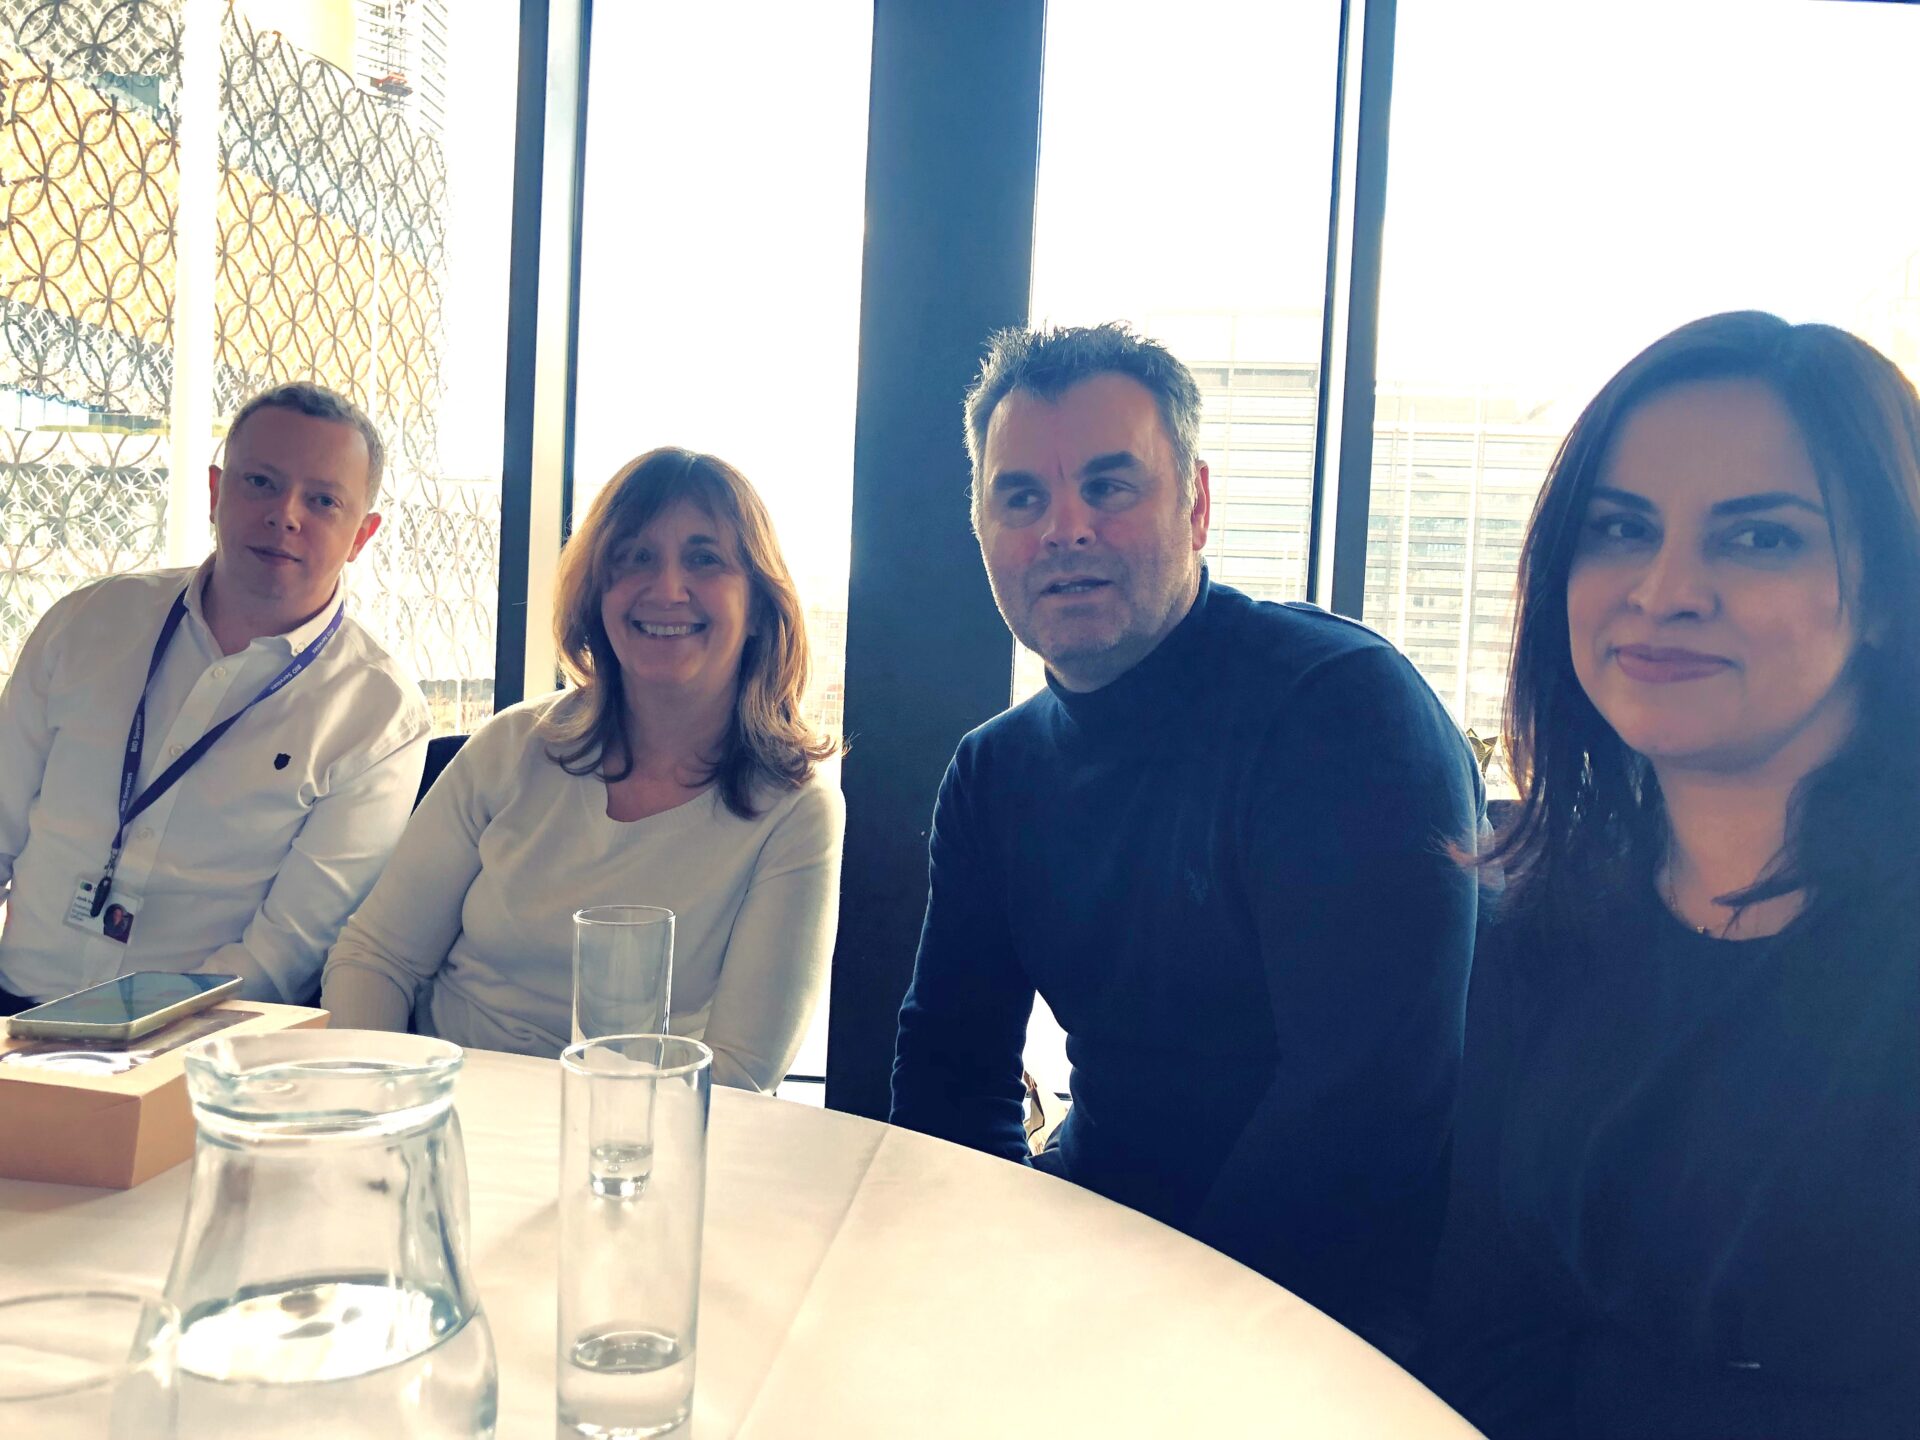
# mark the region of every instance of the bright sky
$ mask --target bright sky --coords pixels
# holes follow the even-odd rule
[[[1050,0],[1033,297],[1035,317],[1075,324],[1167,310],[1252,311],[1319,307],[1324,280],[1339,0],[1292,0],[1282,4],[1219,0],[1185,0],[1177,24],[1159,0]]]
[[[1635,350],[1681,320],[1718,309],[1755,305],[1853,326],[1892,347],[1883,291],[1920,247],[1920,196],[1910,158],[1920,131],[1920,12],[1903,6],[1794,0],[1635,0],[1601,8],[1510,0],[1406,0],[1399,6],[1382,331],[1382,378],[1512,384],[1537,393],[1592,388]],[[1242,311],[1241,358],[1310,359],[1313,355],[1248,355],[1245,311],[1298,309],[1300,334],[1315,331],[1323,281],[1337,4],[1330,0],[1275,6],[1216,0],[1186,6],[1176,32],[1152,6],[1053,0],[1043,146],[1035,311],[1065,321],[1122,314],[1180,338],[1178,311]]]
[[[871,7],[856,0],[811,0],[804,3],[597,6],[587,165],[575,500],[581,508],[619,465],[646,449],[667,443],[712,451],[738,465],[766,498],[798,584],[809,603],[845,604],[864,197]]]
[[[1888,305],[1874,299],[1920,251],[1920,196],[1912,160],[1920,133],[1920,11],[1906,6],[1809,0],[1631,3],[1603,6],[1413,0],[1400,6],[1382,334],[1382,373],[1407,378],[1484,378],[1589,391],[1642,346],[1679,322],[1720,309],[1752,307],[1849,326],[1891,349]]]
[[[441,359],[448,393],[441,411],[440,447],[443,470],[453,478],[498,477],[502,460],[506,333],[519,29],[517,0],[455,0],[448,6],[447,120],[445,140],[450,206],[447,246],[447,285],[442,304],[447,336]]]
[[[1383,379],[1508,386],[1529,394],[1581,399],[1633,352],[1681,319],[1750,304],[1843,324],[1920,365],[1920,196],[1912,160],[1920,129],[1920,7],[1808,0],[1627,0],[1605,7],[1522,0],[1401,0],[1380,347]],[[657,443],[708,447],[739,463],[766,495],[809,598],[829,599],[844,579],[852,446],[871,8],[859,0],[714,0],[698,6],[597,6],[587,198],[578,452],[580,501],[624,459]],[[1338,0],[1051,0],[1034,287],[1035,315],[1066,321],[1132,317],[1189,350],[1237,347],[1241,359],[1314,359],[1323,276]],[[513,0],[457,0],[452,21],[446,462],[453,473],[497,473],[515,52]],[[1896,305],[1910,261],[1917,297]]]

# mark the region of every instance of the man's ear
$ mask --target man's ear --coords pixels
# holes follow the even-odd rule
[[[209,518],[211,524],[217,512],[219,489],[222,476],[221,467],[216,464],[209,464],[208,471],[210,500],[209,501]]]
[[[1196,552],[1203,550],[1207,538],[1210,520],[1210,472],[1205,462],[1196,461],[1194,470],[1193,503],[1189,519],[1193,534],[1192,549]]]
[[[347,558],[349,562],[355,559],[381,526],[382,516],[377,512],[369,512],[363,519],[359,526]]]

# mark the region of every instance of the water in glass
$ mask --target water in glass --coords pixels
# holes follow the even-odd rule
[[[556,1350],[560,1435],[609,1440],[683,1433],[693,1405],[711,1052],[698,1042],[662,1034],[607,1038],[571,1047],[562,1054],[562,1126]]]
[[[662,1435],[682,1424],[690,1417],[695,1375],[694,1348],[675,1337],[651,1329],[605,1327],[577,1335],[568,1351],[559,1376],[559,1417],[563,1431],[597,1440],[615,1440]]]

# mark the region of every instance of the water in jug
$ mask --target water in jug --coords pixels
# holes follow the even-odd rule
[[[207,1039],[189,1051],[184,1064],[198,1132],[188,1207],[166,1294],[181,1314],[178,1366],[181,1435],[367,1436],[422,1440],[493,1436],[498,1396],[494,1349],[466,1261],[467,1206],[464,1155],[452,1098],[463,1052],[443,1040],[374,1032],[299,1030]]]

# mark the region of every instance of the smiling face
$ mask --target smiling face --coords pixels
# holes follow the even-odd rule
[[[1566,594],[1573,666],[1589,699],[1626,744],[1656,764],[1733,773],[1781,763],[1806,773],[1833,754],[1851,730],[1854,696],[1844,673],[1857,641],[1823,495],[1801,434],[1773,392],[1755,381],[1688,382],[1642,403],[1621,425],[1589,503]]]
[[[328,605],[344,566],[355,558],[380,525],[380,515],[369,512],[369,455],[365,439],[353,425],[272,406],[257,410],[228,438],[225,467],[210,467],[212,518],[217,540],[213,575],[221,605],[257,618],[269,634],[290,630]]]
[[[977,530],[995,599],[1011,632],[1044,660],[1064,687],[1084,692],[1108,684],[1149,654],[1186,614],[1194,599],[1208,520],[1209,494],[1207,468],[1198,465],[1191,505],[1183,502],[1171,443],[1152,393],[1131,377],[1105,373],[1077,383],[1052,401],[1018,388],[998,403],[990,420],[982,453]]]
[[[636,690],[672,690],[687,701],[730,699],[738,683],[741,657],[752,622],[752,586],[734,530],[687,501],[666,507],[637,533],[615,544],[610,554],[609,580],[601,598],[601,619],[620,665],[630,704]]]

